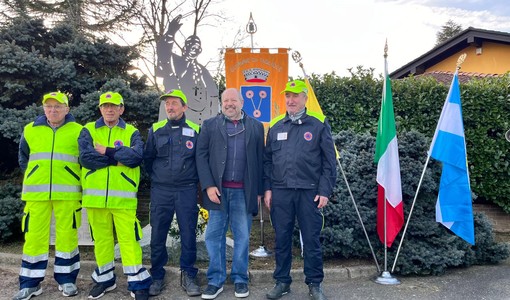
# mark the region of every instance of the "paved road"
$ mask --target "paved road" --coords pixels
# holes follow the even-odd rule
[[[476,266],[464,269],[454,269],[441,276],[415,277],[398,277],[402,284],[387,286],[374,283],[372,279],[376,275],[375,268],[371,266],[358,266],[344,269],[326,270],[326,278],[324,282],[324,290],[329,299],[352,299],[356,300],[377,299],[389,299],[393,300],[408,299],[430,299],[467,300],[474,299],[506,300],[510,299],[510,259],[501,264],[489,266]],[[12,256],[5,258],[5,254],[0,254],[0,299],[10,299],[18,289],[17,275],[20,270]],[[265,299],[265,295],[272,287],[270,271],[253,272],[249,299]],[[151,298],[155,300],[172,299],[176,300],[189,299],[180,288],[177,270],[169,267],[167,279],[167,287],[163,295]],[[89,262],[82,262],[82,269],[78,283],[80,294],[70,299],[87,299],[88,292],[93,284],[89,276],[93,264]],[[291,293],[283,297],[282,300],[309,299],[307,293],[307,287],[303,284],[300,270],[295,270],[295,280],[291,287]],[[32,299],[38,300],[63,299],[50,272],[43,283],[43,294]],[[119,273],[117,280],[118,289],[106,294],[101,300],[112,300],[131,299],[126,287],[126,278]],[[232,284],[226,284],[223,292],[216,298],[220,300],[235,299]],[[200,282],[205,285],[205,280],[202,275]],[[122,268],[118,267],[117,272]]]

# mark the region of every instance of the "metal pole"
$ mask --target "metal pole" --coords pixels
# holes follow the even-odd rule
[[[260,227],[261,243],[259,247],[250,253],[251,256],[258,257],[267,257],[272,255],[271,251],[267,250],[264,244],[264,227],[263,212],[264,208],[262,199],[259,204]],[[250,13],[250,17],[247,25],[246,26],[246,30],[251,36],[251,44],[252,52],[254,47],[253,40],[253,34],[257,32],[257,27],[252,16],[252,13]]]
[[[386,189],[384,189],[384,199],[383,203],[384,207],[384,271],[387,271],[387,229],[387,210],[386,201],[387,203],[386,194]]]
[[[346,185],[351,199],[363,230],[373,257],[375,263],[377,268],[377,273],[381,272],[375,253],[372,246],[367,232],[358,209],[347,179],[340,162],[338,152],[336,159]],[[298,63],[302,70],[305,78],[307,77],[303,64],[301,63],[302,57],[298,51],[295,51],[292,53],[292,57],[295,62]],[[337,152],[336,147],[334,152]]]
[[[264,242],[264,227],[263,212],[264,208],[263,204],[263,200],[261,200],[260,203],[259,207],[260,223],[260,228],[261,234],[260,232],[261,239],[261,243],[259,247],[251,252],[250,255],[254,257],[260,257],[262,258],[272,256],[273,253],[265,247]]]
[[[400,284],[400,282],[396,277],[392,276],[390,272],[388,272],[387,265],[387,249],[388,251],[387,242],[387,208],[386,206],[387,202],[386,195],[386,191],[385,189],[384,201],[383,206],[384,204],[384,270],[380,275],[376,277],[374,281],[379,284],[390,285],[395,285]]]
[[[430,157],[430,154],[428,154],[422,173],[419,182],[414,198],[412,204],[403,232],[397,251],[392,268],[391,272],[393,272],[396,266],[396,264],[401,248],[408,227],[413,211],[414,207],[424,176]]]
[[[379,284],[392,285],[400,284],[400,281],[396,278],[392,276],[390,272],[388,272],[387,263],[388,246],[387,245],[387,205],[388,201],[386,195],[386,186],[384,189],[383,202],[383,207],[384,219],[383,221],[384,225],[384,270],[381,275],[375,278],[375,282]],[[383,91],[383,100],[386,99],[386,93],[388,88],[389,88],[386,84],[386,80],[388,75],[387,66],[387,58],[388,46],[386,41],[384,49],[384,65],[385,67]],[[381,104],[384,105],[384,103]],[[382,109],[381,112],[382,115]]]
[[[432,148],[433,144],[431,144],[429,150],[427,154],[427,158],[423,169],[417,189],[414,197],[408,218],[405,226],[399,246],[397,252],[392,269],[392,273],[395,268],[397,261],[406,231],[408,227],[417,197],[421,186],[428,163],[432,152]],[[455,73],[457,73],[461,68],[462,63],[465,61],[467,54],[463,52],[459,57],[456,64],[456,69]],[[442,115],[445,109],[446,103],[445,103],[442,110],[439,122],[438,123],[433,137],[432,142],[433,143],[437,134]]]
[[[257,27],[252,16],[252,14],[250,11],[250,17],[247,25],[246,26],[246,30],[251,36],[251,44],[252,52],[254,47],[253,36],[255,32],[256,34],[257,28]]]
[[[363,230],[367,240],[369,246],[377,268],[377,272],[381,272],[375,253],[372,246],[367,232],[363,222],[355,200],[352,193],[345,174],[344,172],[341,164],[338,157],[337,158],[337,162],[341,171],[342,175],[347,187],[350,196],[354,205],[354,207],[359,219]]]

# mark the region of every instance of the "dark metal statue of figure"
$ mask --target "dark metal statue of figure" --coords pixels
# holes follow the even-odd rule
[[[170,22],[167,31],[157,43],[158,67],[156,75],[163,78],[163,82],[165,90],[178,89],[183,91],[188,97],[188,105],[187,118],[199,124],[204,120],[216,115],[218,111],[219,104],[218,99],[218,88],[213,78],[207,69],[197,61],[197,57],[202,51],[201,42],[198,36],[192,35],[187,38],[181,56],[172,51],[175,41],[175,35],[182,25],[181,20],[182,16],[180,14]],[[163,101],[160,107],[159,120],[166,118],[166,114]]]

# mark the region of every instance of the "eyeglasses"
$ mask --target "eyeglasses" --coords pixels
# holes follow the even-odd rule
[[[245,127],[244,122],[239,122],[242,126],[242,127],[239,131],[236,125],[234,129],[233,128],[233,132],[228,132],[227,130],[227,133],[228,137],[232,137],[240,134],[244,132],[245,131]]]
[[[43,105],[43,107],[44,109],[49,111],[53,110],[60,111],[64,109],[65,109],[66,106],[62,105]]]

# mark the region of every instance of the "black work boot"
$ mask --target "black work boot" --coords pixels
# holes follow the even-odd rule
[[[290,283],[284,283],[277,281],[275,285],[272,290],[268,293],[266,295],[267,298],[270,299],[278,299],[282,297],[284,295],[290,292]]]
[[[201,291],[200,287],[197,285],[196,280],[195,278],[190,276],[186,271],[181,271],[181,286],[186,292],[188,296],[198,296],[202,294]]]
[[[309,294],[311,298],[311,299],[316,300],[327,300],[327,299],[323,293],[322,288],[320,283],[311,283],[307,286],[309,286]]]
[[[149,296],[155,296],[160,295],[165,285],[164,279],[156,279],[158,280],[154,280],[149,289]]]

